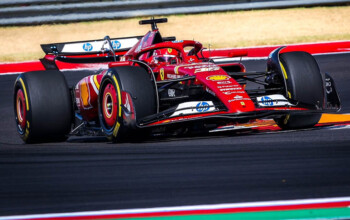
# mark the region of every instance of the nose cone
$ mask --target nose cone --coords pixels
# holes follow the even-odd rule
[[[230,113],[235,113],[253,111],[255,110],[255,106],[253,102],[242,86],[238,83],[223,70],[219,66],[218,69],[213,71],[201,72],[200,74],[196,74],[197,79],[202,82],[208,92],[214,95],[219,98],[222,103],[227,107]]]

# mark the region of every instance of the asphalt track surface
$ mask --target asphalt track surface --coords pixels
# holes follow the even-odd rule
[[[111,144],[102,137],[95,138],[87,137],[71,137],[67,142],[31,145],[24,145],[16,133],[12,103],[12,88],[16,75],[5,75],[0,78],[0,216],[30,214],[155,207],[226,203],[350,196],[350,129],[319,128],[299,131],[283,132],[227,132],[206,136],[181,137],[150,139],[143,142]],[[316,56],[322,72],[328,72],[334,77],[343,104],[342,113],[350,113],[350,54],[345,54]],[[245,61],[249,70],[265,70],[265,60]],[[66,76],[71,86],[87,73],[77,72],[66,72]]]

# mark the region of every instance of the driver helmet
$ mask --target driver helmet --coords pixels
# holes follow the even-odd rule
[[[153,55],[154,63],[160,64],[159,63],[173,64],[177,64],[179,60],[179,54],[177,50],[170,48],[165,48],[161,49],[158,49],[154,51]]]

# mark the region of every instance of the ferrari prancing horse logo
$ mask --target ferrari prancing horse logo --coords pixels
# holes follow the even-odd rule
[[[162,67],[160,70],[160,79],[163,80],[164,80],[164,70]]]

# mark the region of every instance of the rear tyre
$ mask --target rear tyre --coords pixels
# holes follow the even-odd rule
[[[104,133],[108,139],[114,142],[120,142],[127,139],[138,140],[143,136],[140,129],[137,128],[137,124],[142,118],[156,113],[157,109],[157,105],[155,85],[150,76],[143,68],[132,66],[123,66],[119,67],[111,68],[103,78],[100,85],[98,102],[99,114],[99,120]]]
[[[16,124],[18,133],[25,143],[61,141],[66,140],[71,129],[73,114],[71,97],[67,83],[62,73],[58,71],[36,71],[24,73],[19,75],[15,82],[14,89],[14,107]]]
[[[286,79],[288,94],[289,98],[298,102],[314,106],[316,108],[322,108],[324,100],[323,79],[316,61],[313,56],[308,53],[299,51],[297,52],[291,52],[280,54],[281,67]],[[275,120],[278,126],[284,129],[295,129],[308,128],[312,127],[318,123],[321,117],[322,113],[316,113],[310,114],[289,114]]]

